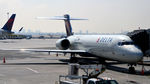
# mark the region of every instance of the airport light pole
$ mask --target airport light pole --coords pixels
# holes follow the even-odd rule
[[[8,19],[9,21],[9,12],[7,12]]]

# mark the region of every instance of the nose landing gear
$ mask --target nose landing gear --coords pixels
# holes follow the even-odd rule
[[[137,73],[136,72],[134,67],[129,67],[129,73],[133,74]]]
[[[129,70],[128,68],[129,73],[134,74],[136,73],[135,68],[134,69],[133,64],[130,64]]]

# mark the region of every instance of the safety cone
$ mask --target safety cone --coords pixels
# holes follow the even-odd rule
[[[5,57],[3,57],[3,63],[6,63]]]
[[[58,53],[56,55],[58,58]]]
[[[141,74],[144,75],[144,70],[142,68]]]
[[[141,76],[142,75],[144,75],[144,66],[142,66]]]

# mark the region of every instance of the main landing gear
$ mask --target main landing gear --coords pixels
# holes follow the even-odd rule
[[[77,63],[78,61],[77,57],[70,57],[70,63]]]
[[[70,63],[77,63],[78,61],[77,57],[75,57],[75,54],[71,54],[70,61]]]

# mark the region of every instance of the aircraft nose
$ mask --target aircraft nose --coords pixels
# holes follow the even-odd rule
[[[141,50],[137,48],[133,48],[129,50],[132,51],[130,53],[131,57],[130,58],[136,62],[141,61],[143,57],[143,54]]]

